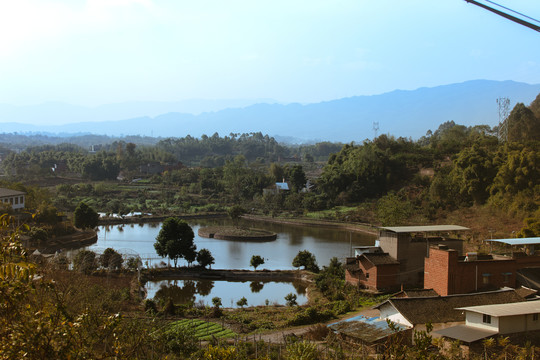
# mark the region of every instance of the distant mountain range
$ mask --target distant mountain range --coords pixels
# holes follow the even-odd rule
[[[399,90],[379,95],[353,97],[311,104],[282,104],[263,102],[250,105],[248,100],[238,100],[236,107],[220,109],[225,103],[214,102],[214,107],[219,110],[191,114],[164,110],[176,108],[169,103],[131,103],[102,106],[97,110],[52,103],[33,107],[17,107],[0,105],[0,132],[68,134],[87,133],[115,136],[134,135],[173,137],[211,135],[216,132],[223,136],[232,133],[260,132],[295,142],[322,141],[360,142],[367,138],[374,138],[376,127],[378,134],[386,133],[396,136],[419,138],[429,129],[434,130],[442,123],[451,120],[466,126],[483,124],[494,126],[498,123],[497,97],[508,97],[511,102],[511,109],[518,101],[529,105],[540,92],[540,84],[530,84],[508,81],[475,80],[461,83],[407,91]],[[93,121],[74,121],[68,124],[56,125],[35,125],[21,123],[47,124],[58,123],[58,118],[66,119],[66,113],[73,119],[93,119]],[[134,115],[123,120],[117,118],[128,113]],[[200,111],[205,105],[201,102],[197,106]]]

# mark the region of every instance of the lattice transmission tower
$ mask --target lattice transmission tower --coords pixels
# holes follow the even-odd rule
[[[510,110],[510,99],[501,97],[496,100],[498,107],[499,122],[498,129],[498,138],[500,142],[507,141],[508,135],[508,119]]]
[[[378,134],[379,126],[379,122],[373,122],[374,139],[375,140],[377,138]]]

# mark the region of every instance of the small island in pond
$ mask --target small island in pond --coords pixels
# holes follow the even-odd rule
[[[198,229],[198,235],[202,237],[219,239],[224,240],[235,240],[258,241],[271,241],[277,239],[277,234],[269,231],[259,229],[235,227],[233,226],[212,226]]]

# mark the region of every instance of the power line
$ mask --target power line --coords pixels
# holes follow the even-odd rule
[[[538,23],[540,23],[540,21],[527,15],[511,9],[495,2],[490,0],[485,0],[485,1],[509,11],[534,21]]]
[[[474,0],[464,0],[468,3],[471,3],[487,10],[505,18],[512,21],[524,26],[525,26],[538,32],[540,32],[540,26],[531,23],[527,21],[509,14],[499,10],[495,9],[484,4],[478,2]],[[518,13],[510,9],[507,10],[511,11],[516,13]],[[534,21],[538,21],[539,20],[533,19]],[[497,4],[497,5],[502,7],[502,6]]]

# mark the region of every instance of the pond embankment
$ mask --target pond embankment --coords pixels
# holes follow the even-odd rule
[[[283,282],[300,281],[309,283],[313,281],[313,274],[302,270],[257,270],[259,271],[245,270],[207,269],[192,268],[168,268],[164,269],[143,269],[141,272],[141,283],[149,281],[172,279],[201,280],[241,281],[268,281]]]
[[[378,227],[365,223],[347,223],[336,221],[320,220],[316,220],[301,218],[274,218],[265,216],[249,215],[247,214],[240,216],[244,219],[254,221],[261,221],[282,224],[305,226],[317,226],[329,228],[333,228],[376,235],[378,234]]]
[[[175,214],[163,215],[145,215],[141,216],[119,217],[115,217],[111,216],[107,217],[99,217],[99,225],[109,225],[132,224],[147,223],[158,222],[162,222],[169,217],[173,217],[185,220],[196,219],[205,219],[222,218],[226,218],[228,214],[222,213],[206,213],[202,214],[183,214],[179,215]]]
[[[202,237],[223,240],[257,241],[270,241],[278,239],[276,233],[260,229],[235,227],[233,226],[211,226],[198,229],[198,235]]]

